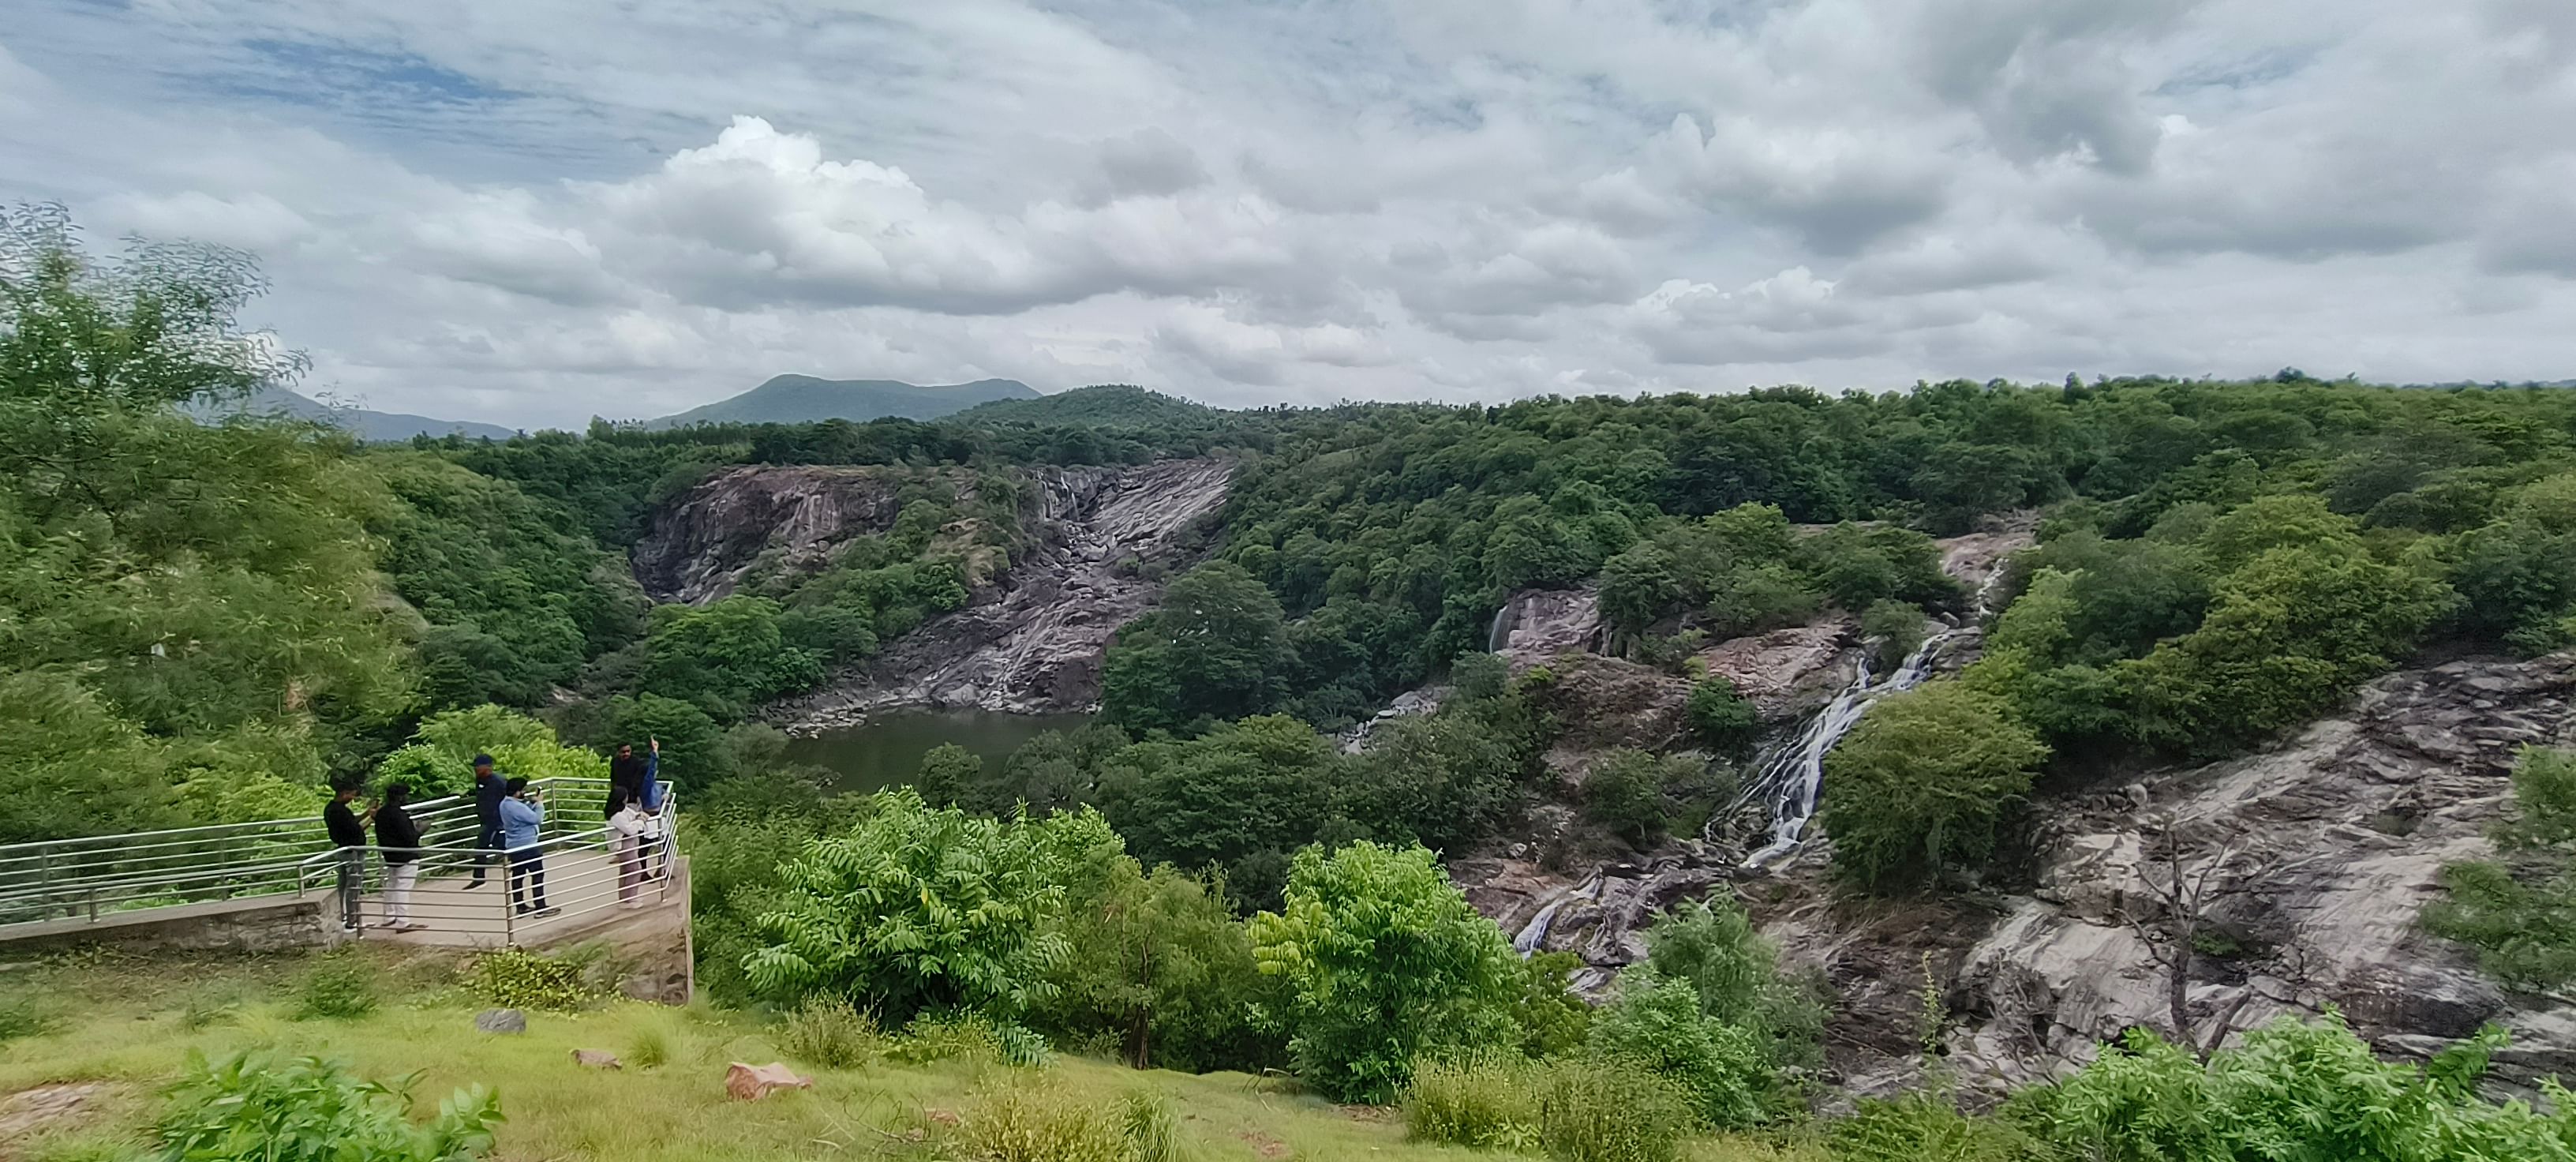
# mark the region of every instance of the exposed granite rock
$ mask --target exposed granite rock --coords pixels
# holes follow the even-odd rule
[[[776,553],[783,567],[819,566],[834,547],[854,537],[888,531],[899,513],[901,484],[917,475],[906,470],[880,467],[802,466],[744,466],[718,472],[658,511],[651,532],[632,549],[631,561],[637,581],[654,600],[702,604],[729,595],[764,554]],[[951,471],[959,484],[972,482],[967,473]]]
[[[1728,678],[1743,697],[1752,702],[1766,722],[1779,723],[1809,712],[1855,678],[1857,658],[1857,625],[1850,617],[1838,616],[1813,624],[1731,639],[1696,655],[1711,675]]]
[[[2166,975],[2130,915],[2161,941],[2160,900],[2147,879],[2168,832],[2183,845],[2185,875],[2194,877],[2231,847],[2208,922],[2258,954],[2234,959],[2199,956],[2188,1001],[2194,1021],[2206,1029],[2250,994],[2233,1024],[2239,1028],[2332,1004],[2386,1051],[2420,1056],[2493,1020],[2513,1031],[2518,1044],[2497,1065],[2508,1080],[2576,1061],[2576,1009],[2542,998],[2510,996],[2478,972],[2470,955],[2418,929],[2445,863],[2488,855],[2487,833],[2508,802],[2510,765],[2523,745],[2566,743],[2576,729],[2576,654],[2523,662],[2471,660],[2388,676],[2365,687],[2351,709],[2267,753],[2152,778],[2141,785],[2050,808],[2055,827],[2032,894],[2010,901],[2005,916],[1968,952],[1953,998],[1972,1023],[1961,1060],[2006,1083],[2062,1071],[2090,1058],[2096,1042],[2134,1024],[2167,1028]]]
[[[1488,650],[1503,656],[1515,671],[1543,663],[1560,654],[1594,652],[1601,648],[1605,627],[1600,615],[1597,585],[1573,589],[1520,591],[1506,600],[1490,628]]]
[[[1653,668],[1605,656],[1576,654],[1557,656],[1548,666],[1553,678],[1537,695],[1538,702],[1559,721],[1560,734],[1543,761],[1574,785],[1580,786],[1582,775],[1602,752],[1625,746],[1659,751],[1685,742],[1688,681]]]
[[[1223,503],[1232,466],[1223,460],[1194,458],[1125,469],[1045,469],[1031,474],[1031,520],[1039,543],[963,609],[934,620],[900,639],[862,668],[839,674],[821,691],[779,704],[769,713],[793,732],[855,723],[871,711],[896,706],[926,706],[1028,712],[1089,709],[1098,703],[1101,655],[1115,630],[1151,608],[1162,592],[1161,574],[1185,565],[1197,523]]]

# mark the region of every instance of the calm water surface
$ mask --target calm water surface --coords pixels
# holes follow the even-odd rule
[[[813,764],[835,773],[835,789],[865,792],[912,780],[924,755],[939,745],[955,743],[983,758],[989,771],[997,771],[1010,752],[1047,730],[1071,732],[1091,722],[1091,715],[1075,713],[1013,714],[978,710],[912,710],[880,711],[858,726],[790,740],[784,757],[793,762]]]

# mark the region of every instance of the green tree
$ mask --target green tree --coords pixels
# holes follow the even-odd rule
[[[1101,778],[1101,807],[1141,860],[1196,870],[1214,868],[1223,871],[1230,888],[1250,900],[1264,900],[1279,887],[1275,872],[1264,876],[1264,866],[1280,863],[1285,852],[1313,839],[1328,814],[1335,757],[1329,743],[1302,722],[1282,716],[1263,716],[1224,724],[1198,739],[1139,743],[1110,758]]]
[[[1635,848],[1650,848],[1664,837],[1667,825],[1668,805],[1664,791],[1667,775],[1666,761],[1652,753],[1621,747],[1599,758],[1585,777],[1582,787],[1584,815]]]
[[[957,806],[963,791],[981,782],[984,772],[984,760],[961,745],[948,743],[933,748],[925,754],[912,784],[928,804],[935,807]]]
[[[2473,861],[2450,864],[2442,873],[2448,897],[2427,907],[2424,922],[2434,933],[2475,947],[2488,973],[2524,989],[2554,989],[2576,978],[2576,751],[2525,749],[2513,773],[2514,815],[2494,833],[2498,845],[2512,857],[2511,862]]]
[[[1719,755],[1738,756],[1749,750],[1762,728],[1758,708],[1740,696],[1733,682],[1724,676],[1711,676],[1694,684],[1684,707],[1694,735],[1701,743]]]
[[[1705,1124],[1720,1129],[1740,1129],[1765,1121],[1777,1085],[1764,1046],[1749,1032],[1706,1014],[1691,984],[1661,976],[1650,969],[1632,968],[1622,975],[1615,999],[1595,1014],[1590,1023],[1588,1050],[1597,1059],[1664,1077],[1690,1093]]]
[[[1179,730],[1205,719],[1231,719],[1270,710],[1283,695],[1278,683],[1287,663],[1285,620],[1278,600],[1242,567],[1230,561],[1214,561],[1185,573],[1166,588],[1161,608],[1121,630],[1103,662],[1103,712],[1113,723],[1135,730]]]
[[[1883,672],[1900,664],[1926,640],[1926,620],[1923,611],[1913,603],[1889,598],[1872,603],[1863,613],[1860,622],[1860,632],[1869,646],[1872,665]]]
[[[1284,978],[1292,993],[1283,1015],[1298,1075],[1334,1100],[1384,1102],[1405,1083],[1415,1058],[1428,1053],[1499,1046],[1514,1041],[1511,1015],[1521,988],[1521,967],[1498,928],[1470,908],[1427,848],[1398,850],[1358,841],[1328,856],[1319,846],[1301,849],[1291,866],[1282,912],[1263,912],[1251,921],[1255,956],[1262,972]]]
[[[1722,895],[1703,901],[1685,903],[1657,918],[1647,931],[1648,965],[1657,975],[1689,985],[1707,1016],[1750,1034],[1772,1062],[1781,1066],[1812,1066],[1819,1061],[1824,1012],[1813,988],[1780,972],[1776,947],[1755,929],[1748,915],[1732,898]]]
[[[964,1010],[1011,1022],[1055,994],[1051,973],[1074,951],[1061,926],[1067,853],[1089,842],[1117,842],[1097,813],[1003,820],[929,807],[910,787],[871,795],[864,816],[843,834],[813,841],[780,871],[781,905],[755,922],[768,943],[744,958],[744,974],[761,995],[787,1003],[815,993],[840,996],[898,1023],[920,1013]]]
[[[824,675],[820,658],[813,650],[792,646],[784,639],[781,606],[766,598],[733,596],[700,607],[664,605],[653,608],[646,644],[645,688],[653,693],[699,704],[713,717],[736,719],[757,704],[816,685]]]
[[[1163,865],[1149,873],[1121,850],[1105,849],[1070,873],[1063,931],[1074,952],[1055,969],[1056,992],[1032,1014],[1040,1026],[1077,1044],[1111,1045],[1135,1068],[1258,1069],[1274,1060],[1275,1041],[1255,1030],[1252,1019],[1260,982],[1248,933],[1229,912],[1222,884]]]
[[[2026,792],[2048,749],[2031,731],[2014,720],[2005,704],[1958,681],[1941,681],[1880,700],[1826,759],[1823,825],[1833,839],[1834,869],[1839,878],[1873,891],[1886,892],[1929,886],[1947,874],[1978,867],[1993,850],[1997,822]]]

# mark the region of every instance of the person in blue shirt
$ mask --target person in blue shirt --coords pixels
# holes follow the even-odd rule
[[[546,916],[560,911],[547,903],[541,841],[538,834],[544,819],[541,794],[529,791],[525,778],[510,778],[505,785],[507,793],[500,803],[504,847],[507,853],[509,892],[515,914]]]

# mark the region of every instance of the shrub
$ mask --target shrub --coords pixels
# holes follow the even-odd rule
[[[913,1065],[957,1058],[990,1060],[1021,1067],[1041,1066],[1052,1054],[1044,1038],[1017,1024],[998,1023],[980,1014],[963,1013],[955,1014],[925,1014],[907,1025],[901,1038],[886,1046],[886,1056]]]
[[[1831,1122],[1828,1136],[1833,1155],[1839,1162],[2040,1162],[2050,1156],[2040,1143],[2007,1122],[1971,1117],[1960,1112],[1946,1095],[1917,1091],[1892,1100],[1864,1099],[1852,1116]]]
[[[1765,1120],[1776,1084],[1763,1048],[1749,1032],[1703,1013],[1698,995],[1688,983],[1633,968],[1621,978],[1618,998],[1595,1015],[1591,1023],[1589,1046],[1592,1057],[1615,1066],[1639,1070],[1667,1079],[1688,1094],[1693,1108],[1704,1123],[1720,1129],[1744,1128]]]
[[[1513,1038],[1511,1011],[1520,989],[1521,966],[1496,926],[1470,908],[1427,848],[1395,849],[1357,841],[1328,856],[1318,847],[1304,848],[1293,860],[1282,913],[1260,913],[1252,922],[1256,959],[1262,971],[1286,978],[1294,994],[1287,1011],[1291,1054],[1299,1076],[1336,1101],[1385,1101],[1404,1084],[1417,1055],[1506,1044]]]
[[[1883,672],[1900,664],[1926,640],[1924,611],[1912,603],[1891,598],[1873,602],[1861,616],[1860,630],[1864,640],[1870,643],[1872,665]]]
[[[372,962],[351,951],[339,951],[318,957],[303,979],[299,989],[298,1017],[344,1019],[366,1016],[377,1007],[378,970]]]
[[[1672,1082],[1652,1074],[1606,1062],[1568,1061],[1549,1068],[1539,1080],[1536,1091],[1539,1143],[1556,1162],[1673,1162],[1683,1141],[1698,1127],[1689,1096]]]
[[[497,1096],[479,1086],[453,1094],[428,1125],[413,1125],[408,1116],[412,1078],[390,1083],[354,1079],[338,1064],[310,1056],[281,1062],[261,1052],[241,1055],[216,1065],[191,1049],[181,1079],[169,1089],[170,1107],[158,1125],[167,1158],[184,1162],[223,1162],[239,1158],[270,1162],[456,1162],[483,1156],[493,1147],[492,1127],[503,1120]]]
[[[1184,1162],[1188,1155],[1178,1122],[1168,1101],[1157,1094],[1130,1093],[1121,1098],[1118,1107],[1118,1120],[1129,1158],[1134,1162]]]
[[[654,1069],[669,1063],[674,1056],[672,1032],[658,1017],[649,1017],[629,1035],[624,1047],[623,1062],[639,1069]]]
[[[1696,737],[1712,750],[1720,754],[1737,755],[1748,749],[1759,733],[1761,725],[1758,712],[1752,703],[1742,698],[1732,681],[1722,676],[1711,676],[1694,684],[1686,701],[1686,715]]]
[[[1646,933],[1650,968],[1659,975],[1687,983],[1697,995],[1703,1013],[1752,1034],[1775,1065],[1807,1065],[1816,1062],[1825,1013],[1813,986],[1785,977],[1778,969],[1776,948],[1756,931],[1748,915],[1732,898],[1720,896],[1707,901],[1686,903],[1657,918]]]
[[[962,1121],[965,1136],[974,1156],[989,1162],[1122,1162],[1132,1155],[1120,1121],[1106,1109],[1048,1085],[1016,1080],[981,1091]]]
[[[1010,1021],[1055,993],[1047,974],[1072,951],[1055,921],[1064,906],[1062,854],[1096,840],[1117,841],[1097,812],[1002,820],[931,807],[910,787],[898,787],[870,797],[866,816],[844,835],[810,842],[802,856],[781,868],[782,905],[757,919],[756,928],[770,943],[745,957],[744,972],[760,993],[791,1002],[816,993],[868,997],[891,1019],[907,1019],[923,1011],[972,1010]]]
[[[1536,1141],[1532,1067],[1520,1059],[1491,1055],[1418,1061],[1404,1094],[1403,1109],[1410,1139],[1480,1148],[1523,1149]]]
[[[2007,807],[2029,790],[2034,770],[2050,749],[2012,716],[2004,702],[1956,681],[1940,681],[1879,701],[1826,760],[1827,797],[1821,820],[1832,839],[1835,875],[1874,892],[1929,886],[1947,873],[1977,867],[1992,853],[1996,827]]]
[[[846,1070],[863,1065],[882,1050],[884,1039],[871,1015],[841,997],[818,997],[809,1000],[787,1018],[780,1028],[779,1041],[786,1053],[814,1066]]]
[[[472,991],[495,1005],[512,1008],[564,1011],[577,1010],[594,1002],[601,995],[586,981],[583,967],[576,962],[519,949],[506,949],[478,956],[468,974]]]
[[[2466,862],[2446,866],[2442,877],[2449,896],[2426,909],[2425,925],[2436,934],[2476,947],[2487,973],[2524,988],[2550,989],[2576,979],[2576,752],[2526,749],[2513,774],[2515,819],[2495,832],[2499,848],[2523,854],[2523,874],[2498,862]]]

